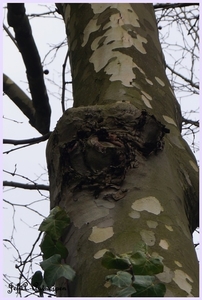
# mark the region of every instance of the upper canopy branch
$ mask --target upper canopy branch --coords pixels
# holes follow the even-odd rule
[[[167,9],[172,8],[183,7],[195,5],[199,5],[199,3],[195,3],[189,2],[191,3],[158,3],[154,5],[153,4],[154,9]]]
[[[49,132],[51,110],[43,76],[43,71],[40,58],[35,42],[33,38],[30,24],[28,19],[25,13],[25,8],[23,3],[7,3],[8,11],[8,22],[9,26],[13,27],[15,33],[15,37],[19,50],[21,53],[26,69],[27,77],[32,98],[33,106],[35,110],[35,127],[40,133],[44,134]]]

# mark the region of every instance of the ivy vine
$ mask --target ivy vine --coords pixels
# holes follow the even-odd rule
[[[46,287],[51,288],[59,278],[64,277],[68,280],[72,281],[75,275],[75,271],[68,265],[62,262],[62,261],[66,259],[68,255],[68,251],[61,241],[61,237],[64,232],[68,227],[70,223],[70,219],[66,212],[62,209],[57,206],[52,209],[48,217],[44,219],[39,228],[39,231],[44,232],[44,236],[42,241],[40,245],[41,250],[43,254],[43,260],[40,265],[44,272],[44,274],[39,270],[34,273],[31,280],[32,286],[36,288],[42,298],[43,295],[43,291]]]
[[[118,270],[116,274],[106,276],[106,286],[108,287],[112,285],[118,287],[117,297],[164,297],[166,290],[166,288],[164,284],[158,281],[158,280],[154,275],[158,274],[163,272],[163,266],[162,259],[159,255],[154,257],[149,254],[146,247],[143,249],[132,252],[119,255],[114,255],[111,251],[107,251],[104,255],[102,259],[102,264],[105,268],[110,269],[114,269]]]
[[[159,282],[155,275],[163,272],[164,267],[160,256],[151,256],[148,252],[146,245],[135,251],[118,255],[108,251],[106,251],[102,259],[102,264],[105,268],[110,269],[117,270],[116,274],[106,276],[106,286],[108,287],[112,285],[118,288],[116,296],[121,297],[164,297],[166,290],[164,283]],[[32,286],[39,292],[39,296],[43,298],[43,292],[46,287],[50,289],[60,277],[64,277],[68,280],[72,281],[74,278],[76,273],[69,265],[64,262],[68,255],[68,251],[61,241],[61,237],[70,224],[70,219],[66,212],[60,207],[56,206],[50,213],[48,217],[44,219],[39,228],[39,231],[44,232],[43,240],[40,245],[41,250],[43,254],[43,260],[40,264],[44,274],[39,270],[36,271],[32,277],[31,282]]]

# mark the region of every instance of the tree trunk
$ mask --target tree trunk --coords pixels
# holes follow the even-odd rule
[[[51,209],[57,205],[65,209],[69,215],[72,223],[63,240],[69,252],[67,263],[76,271],[76,277],[72,283],[68,283],[68,293],[57,295],[73,297],[103,297],[113,296],[114,290],[105,286],[105,277],[112,273],[101,265],[101,259],[107,250],[120,254],[133,251],[140,242],[146,244],[151,255],[163,257],[164,271],[156,276],[166,287],[166,296],[177,297],[198,296],[198,264],[191,234],[198,225],[198,168],[194,156],[180,134],[181,118],[180,108],[165,73],[163,56],[159,41],[154,12],[151,4],[63,4],[57,6],[65,21],[69,47],[73,86],[74,108],[68,109],[59,121],[49,140],[47,147],[47,159],[50,181],[50,193]],[[61,280],[57,285],[62,285]]]

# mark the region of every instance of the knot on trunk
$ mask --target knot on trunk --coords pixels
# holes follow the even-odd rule
[[[146,111],[137,109],[131,104],[120,103],[107,106],[98,106],[75,108],[69,109],[62,118],[66,118],[65,127],[59,130],[61,136],[55,136],[55,139],[60,140],[59,152],[59,164],[63,178],[63,182],[72,191],[84,189],[90,189],[94,191],[96,198],[104,188],[114,188],[118,190],[124,181],[125,175],[128,169],[138,167],[138,156],[144,157],[145,159],[163,149],[164,144],[163,140],[164,134],[170,132],[153,115],[149,115]]]

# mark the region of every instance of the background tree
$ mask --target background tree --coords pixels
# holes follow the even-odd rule
[[[121,155],[124,155],[123,147],[123,143],[125,145],[127,144],[128,146],[127,154],[129,156],[130,159],[127,159],[125,157],[124,163],[126,168],[127,166],[133,162],[133,163],[137,163],[138,160],[140,159],[141,164],[145,163],[144,158],[142,162],[142,157],[139,156],[138,151],[143,152],[144,155],[148,155],[151,152],[151,154],[154,149],[156,147],[155,141],[154,144],[155,144],[155,147],[154,148],[148,148],[146,146],[143,145],[145,141],[144,140],[141,142],[141,138],[140,138],[139,145],[138,145],[137,139],[136,141],[134,141],[132,143],[135,143],[135,147],[138,145],[139,150],[137,149],[137,153],[134,153],[130,150],[131,149],[131,145],[134,147],[134,144],[131,144],[131,141],[129,140],[129,137],[125,141],[122,135],[123,133],[119,133],[119,135],[117,136],[113,133],[113,128],[109,136],[106,129],[107,127],[103,130],[103,128],[101,128],[102,130],[98,129],[97,127],[94,133],[91,132],[90,139],[88,135],[89,135],[89,128],[83,127],[83,131],[80,132],[81,136],[80,135],[78,137],[79,138],[79,143],[80,143],[80,139],[84,138],[84,137],[87,138],[88,136],[89,140],[88,140],[88,144],[91,143],[92,144],[94,143],[95,146],[95,149],[93,148],[94,150],[97,149],[98,153],[96,152],[96,160],[94,159],[94,162],[93,162],[93,156],[91,157],[91,162],[89,162],[88,168],[90,163],[93,162],[94,165],[93,166],[91,165],[92,170],[98,167],[97,164],[97,159],[99,158],[101,160],[99,161],[99,166],[101,161],[102,162],[102,154],[101,157],[97,156],[100,152],[102,152],[101,150],[107,147],[108,150],[109,145],[108,147],[106,146],[107,143],[111,145],[109,149],[111,149],[107,156],[105,156],[105,162],[107,158],[109,160],[111,159],[111,156],[113,156],[116,154],[117,160],[118,160],[118,167],[114,166],[110,171],[109,182],[106,184],[105,177],[106,177],[105,174],[101,174],[101,176],[99,178],[91,178],[89,177],[90,175],[84,178],[85,179],[84,182],[82,182],[82,186],[85,186],[86,183],[88,186],[90,185],[94,191],[95,196],[98,196],[100,192],[101,194],[98,199],[101,197],[102,200],[102,190],[104,187],[111,188],[116,190],[116,193],[115,192],[107,191],[107,195],[104,195],[104,198],[105,196],[107,197],[108,202],[110,202],[112,206],[112,203],[113,202],[113,206],[115,202],[113,201],[121,199],[120,201],[116,202],[116,207],[119,207],[120,203],[123,203],[123,201],[127,199],[127,201],[129,205],[130,200],[128,200],[130,198],[129,192],[126,191],[127,189],[117,189],[117,185],[120,185],[123,179],[123,172],[125,172],[123,165],[122,166],[120,160]],[[93,91],[93,89],[89,92],[94,93],[94,95],[96,95],[97,91],[102,91],[102,90],[99,88],[99,83],[101,80],[105,80],[106,89],[108,87],[108,91],[110,91],[110,88],[111,88],[111,95],[113,95],[112,99],[111,99],[113,102],[118,100],[119,101],[125,100],[126,102],[131,100],[128,100],[128,96],[124,96],[124,98],[126,97],[127,99],[123,99],[123,93],[120,98],[120,95],[118,95],[116,93],[117,90],[120,90],[120,88],[117,89],[117,88],[114,90],[113,84],[108,83],[108,78],[103,77],[99,74],[98,78],[97,79],[97,86],[96,89]],[[140,121],[139,120],[143,119],[141,122],[143,122],[142,125],[144,127],[144,123],[146,119],[150,124],[153,124],[155,129],[155,126],[156,126],[158,133],[156,136],[158,142],[160,142],[162,136],[161,133],[162,128],[159,123],[157,123],[158,125],[154,125],[155,124],[155,119],[154,118],[151,118],[145,114],[141,114],[140,116],[138,111],[134,111],[133,114],[136,115],[136,122],[138,122],[138,125]],[[155,106],[155,101],[153,101],[156,97],[157,93],[155,93],[155,98],[153,94],[152,97],[153,98],[151,102],[151,95],[148,92],[142,89],[142,97],[140,98],[142,102],[143,101],[147,108],[147,109],[152,107],[149,107],[154,102],[154,106]],[[66,152],[61,155],[69,153],[68,151],[72,152],[73,151],[73,157],[75,155],[75,153],[77,154],[78,149],[75,151],[76,148],[73,147],[78,145],[74,144],[76,142],[72,140],[70,144],[66,145],[67,146],[65,150]],[[167,118],[162,119],[162,112],[156,112],[155,109],[155,117],[159,116],[156,118],[162,121],[165,123],[165,121],[169,123],[169,121],[172,121]],[[136,86],[136,82],[133,82],[134,85],[132,94],[129,93],[131,99],[134,97],[133,93],[135,92],[136,97],[135,98],[139,98],[137,97],[138,93],[137,94],[139,88]],[[129,103],[116,104],[116,109],[120,108],[122,109],[127,106],[127,108],[131,106]],[[116,20],[117,8],[113,8],[113,9],[109,10],[109,15],[112,14],[112,16],[115,16],[115,23],[116,24],[117,19]],[[105,22],[107,23],[108,19],[107,17],[108,15],[102,12],[99,20],[102,20],[103,17]],[[120,57],[125,57],[128,56],[128,54],[126,50],[127,48],[125,45],[124,49],[122,51],[120,51],[122,53]],[[134,67],[136,67],[136,71],[139,70],[138,75],[141,76],[145,74],[145,72],[142,72],[143,69],[134,65]],[[155,158],[152,156],[152,159],[150,158],[148,160],[146,160],[148,164],[149,161],[151,163],[154,159],[156,159],[157,162],[159,160],[159,156],[164,153],[164,149],[163,152],[157,156],[157,158]],[[146,47],[144,44],[147,44],[145,39],[145,43],[141,45],[141,41],[138,49],[137,54],[139,50],[140,52],[145,50],[143,50],[144,48],[143,45]],[[174,116],[175,121],[178,126],[180,126],[180,123],[177,115]],[[137,103],[135,103],[136,106],[141,109],[144,107],[142,107],[142,104],[140,104],[140,101],[137,101]],[[172,110],[176,112],[178,110],[178,108],[174,109],[174,106],[177,106],[176,102],[174,100],[172,100],[174,105]],[[160,69],[162,69],[160,75],[163,69],[162,69],[162,61],[160,57],[159,60],[159,66],[161,66]],[[157,82],[156,86],[161,85],[162,76],[158,83],[158,79],[156,79]],[[99,47],[102,48],[103,45],[105,45],[104,38]],[[86,76],[86,80],[90,78],[88,77],[86,72],[86,75],[85,72],[82,73],[83,76]],[[195,224],[190,220],[189,225],[195,227]],[[138,168],[135,169],[129,172],[135,171],[136,175],[138,174]],[[74,99],[79,99],[78,101],[80,101],[80,97],[78,96],[74,95]],[[78,197],[81,197],[83,200],[84,198],[87,197],[86,194]],[[74,11],[74,9],[76,7],[76,11],[78,6],[75,6],[73,4],[72,11]],[[116,176],[116,179],[118,179],[118,182],[116,182],[116,188],[115,188],[115,183],[114,181]],[[97,188],[97,185],[95,185],[97,179],[99,184],[99,188]],[[78,55],[78,58],[83,57],[80,53],[74,55]],[[123,151],[123,153],[116,153],[118,147],[118,152],[120,150]],[[86,10],[89,9],[89,6],[87,5],[84,6]],[[75,68],[72,66],[73,74],[75,74]],[[76,59],[76,63],[72,63],[74,67],[78,61],[78,59]],[[124,84],[127,83],[127,78],[124,79]],[[102,95],[100,95],[100,101],[103,101]],[[90,97],[89,100],[92,101],[95,97]],[[82,11],[83,8],[82,7],[78,10],[78,12]],[[83,50],[78,47],[76,48],[78,51]],[[75,85],[79,83],[76,80],[73,81],[75,82]],[[122,225],[125,222],[121,221],[121,218],[119,218]],[[115,112],[112,110],[113,117],[115,115]],[[94,108],[92,108],[94,113],[99,113],[99,112],[95,112]],[[145,132],[148,133],[148,129],[145,128]],[[82,99],[84,98],[84,95],[87,95],[87,93],[85,94],[84,92]],[[113,65],[113,60],[110,62],[111,65]],[[88,69],[86,70],[86,68],[83,70],[91,72]],[[85,100],[85,104],[87,104],[88,102],[86,102],[89,99]],[[123,123],[121,126],[124,124],[124,117],[122,121]],[[88,150],[92,152],[92,147]],[[96,232],[96,228],[97,226],[93,226]],[[107,228],[112,228],[113,226],[108,226]],[[118,85],[119,83],[115,81],[115,84]],[[135,196],[138,196],[138,192],[137,191]],[[92,206],[92,203],[95,203],[95,201],[90,202]],[[89,253],[90,257],[92,258],[92,254]],[[91,16],[87,14],[88,18],[90,18]],[[142,35],[139,32],[138,37]],[[77,80],[80,77],[78,73]],[[195,212],[192,212],[192,209],[190,215],[193,213],[195,214]],[[83,84],[81,85],[80,83],[79,87],[82,87]],[[74,183],[75,187],[77,187],[77,184]],[[70,32],[72,34],[73,31],[71,29]],[[101,211],[102,213],[103,209],[102,208],[99,211]],[[79,230],[80,234],[82,232],[82,230]],[[128,244],[130,248],[130,244],[128,240]],[[84,242],[82,246],[86,246]],[[84,60],[84,63],[86,63],[87,60]],[[81,110],[78,110],[80,114],[81,113]],[[129,52],[129,57],[133,54],[130,54]],[[67,167],[66,174],[68,170],[68,166]],[[129,90],[129,87],[126,88],[127,90]],[[184,174],[185,177],[186,177],[186,172]],[[70,53],[71,53],[71,47],[70,47]],[[85,51],[87,51],[86,53],[88,53],[90,55],[86,49]],[[107,91],[104,88],[103,91]],[[160,171],[158,175],[161,175]],[[141,10],[143,6],[141,5]],[[133,197],[134,200],[134,196],[133,195],[131,197]],[[113,209],[111,208],[111,211],[113,211]],[[100,263],[100,261],[98,260],[98,263]],[[113,46],[113,43],[111,43],[112,46]],[[140,57],[142,56],[139,53]],[[150,80],[147,77],[148,81]],[[120,86],[123,89],[122,85]],[[159,145],[160,148],[162,145]],[[53,187],[54,191],[56,190]],[[126,45],[128,46],[126,41]],[[92,73],[88,73],[92,75]],[[75,102],[75,103],[79,103],[79,102]],[[120,115],[118,119],[120,119]],[[94,176],[96,172],[94,172]],[[107,209],[109,209],[109,207],[107,207]],[[80,222],[77,220],[76,222]],[[147,243],[148,241],[146,237]],[[112,173],[115,172],[116,174]],[[92,11],[91,11],[91,14],[92,14]],[[140,41],[137,39],[137,41]],[[75,88],[77,92],[77,89]],[[127,95],[127,93],[124,94]],[[168,94],[171,92],[168,92]],[[141,150],[141,147],[142,147],[142,150]],[[117,161],[116,161],[116,164],[117,164]],[[125,176],[125,173],[124,173],[124,176]],[[81,178],[79,178],[79,181]],[[92,198],[92,195],[91,195],[91,198]],[[101,205],[104,205],[103,203]],[[86,217],[89,218],[89,216]],[[17,8],[19,8],[19,6]],[[161,53],[161,51],[159,53]],[[144,66],[144,64],[142,66]],[[164,115],[166,117],[166,115]],[[87,136],[85,136],[87,134]],[[99,143],[101,141],[101,143]],[[79,147],[81,147],[81,145]],[[120,214],[118,214],[120,216]],[[124,215],[122,217],[124,217]],[[81,222],[83,222],[83,220]],[[80,293],[80,291],[78,293]]]

